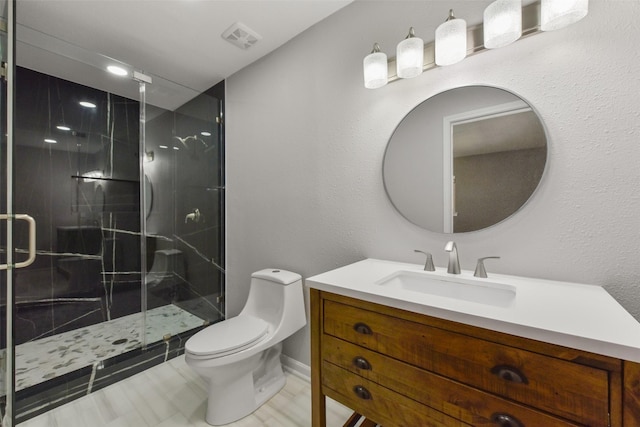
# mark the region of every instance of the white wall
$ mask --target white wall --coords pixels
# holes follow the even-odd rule
[[[548,130],[550,154],[547,173],[532,200],[515,216],[496,226],[479,232],[455,235],[463,269],[473,269],[479,256],[499,255],[503,258],[488,265],[488,271],[602,285],[634,316],[640,320],[640,116],[637,42],[640,38],[640,1],[590,1],[590,13],[582,22],[560,31],[536,35],[499,50],[483,52],[454,66],[432,70],[415,79],[396,82],[377,90],[363,89],[361,62],[375,40],[389,53],[411,25],[427,39],[453,3],[458,16],[468,13],[470,23],[479,23],[482,10],[490,1],[444,2],[379,1],[354,3],[299,36],[269,56],[249,66],[228,79],[227,94],[228,314],[237,314],[247,296],[250,272],[267,267],[286,268],[309,276],[368,257],[422,263],[422,256],[413,252],[414,247],[433,252],[436,265],[446,266],[445,244],[452,236],[422,230],[400,217],[386,197],[380,169],[387,140],[404,115],[423,100],[439,92],[461,85],[484,84],[505,88],[523,97],[536,108]],[[306,329],[285,342],[285,353],[304,363],[309,363],[308,333]]]

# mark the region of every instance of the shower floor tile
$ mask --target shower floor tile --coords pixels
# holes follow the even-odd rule
[[[122,381],[31,419],[18,425],[20,427],[135,427],[211,427],[204,421],[207,399],[207,387],[205,382],[187,366],[182,355]],[[252,414],[225,427],[307,427],[311,425],[311,395],[309,381],[295,374],[286,372],[286,386],[264,405]],[[327,398],[327,426],[343,425],[353,411]]]
[[[54,378],[135,349],[140,348],[142,340],[141,334],[143,319],[141,314],[137,313],[42,339],[21,344],[16,347],[16,392]],[[166,305],[148,311],[146,321],[147,343],[161,341],[166,334],[175,335],[202,325],[203,320],[174,305]],[[0,375],[0,390],[4,390],[4,375]],[[0,356],[4,356],[5,349]]]

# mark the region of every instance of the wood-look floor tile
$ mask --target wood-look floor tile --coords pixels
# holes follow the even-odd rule
[[[184,356],[181,356],[60,407],[20,424],[19,427],[204,427],[211,427],[204,421],[207,401],[207,383],[185,364]],[[264,405],[252,414],[224,427],[308,427],[311,423],[311,397],[309,381],[295,374],[286,373],[287,382],[284,388]],[[327,398],[327,426],[342,426],[353,411]]]

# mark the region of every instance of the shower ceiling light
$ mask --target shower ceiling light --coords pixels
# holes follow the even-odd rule
[[[96,104],[93,103],[88,101],[80,101],[79,104],[84,107],[87,108],[94,109],[97,107]]]
[[[128,71],[122,67],[114,65],[111,65],[107,67],[107,71],[108,71],[113,74],[119,76],[126,76],[128,75]]]
[[[548,31],[561,29],[580,20],[586,16],[588,12],[588,0],[541,0],[541,31]]]

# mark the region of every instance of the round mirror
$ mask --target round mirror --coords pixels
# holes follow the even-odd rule
[[[396,128],[387,146],[383,163],[383,179],[387,194],[394,206],[406,219],[419,226],[435,232],[452,233],[476,231],[497,224],[512,215],[529,200],[540,182],[547,161],[547,141],[544,125],[528,103],[512,93],[498,88],[482,86],[468,86],[445,91],[426,100],[409,112]]]

